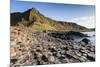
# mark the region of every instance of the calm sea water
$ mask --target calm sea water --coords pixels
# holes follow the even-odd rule
[[[95,45],[95,32],[94,31],[90,32],[81,32],[81,33],[86,34],[91,37],[87,37],[75,38],[75,41],[79,42],[83,39],[86,38],[90,40],[92,45]]]

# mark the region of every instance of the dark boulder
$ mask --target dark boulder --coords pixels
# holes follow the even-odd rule
[[[88,59],[91,61],[95,61],[95,54],[93,53],[88,53],[87,58]]]
[[[47,57],[43,55],[41,58],[41,60],[43,60],[45,62],[49,61],[48,60],[48,58]]]
[[[81,41],[84,42],[86,44],[87,44],[91,41],[89,39],[85,38]]]

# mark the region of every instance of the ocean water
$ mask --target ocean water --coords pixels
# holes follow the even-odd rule
[[[95,36],[95,32],[94,31],[90,32],[80,32],[87,35],[91,37],[85,37],[75,38],[73,39],[77,42],[81,42],[80,41],[85,38],[89,39],[92,45],[95,45],[95,39],[96,41]]]

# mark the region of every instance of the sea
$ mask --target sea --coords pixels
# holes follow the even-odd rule
[[[89,39],[91,43],[91,45],[95,45],[96,37],[95,39],[96,34],[95,31],[91,31],[93,32],[80,32],[87,35],[90,37],[79,37],[74,39],[74,41],[79,42],[83,40],[85,38]]]

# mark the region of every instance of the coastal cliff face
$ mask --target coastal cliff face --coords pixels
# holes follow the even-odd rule
[[[35,8],[32,8],[24,12],[19,12],[11,13],[11,26],[15,26],[21,23],[22,24],[26,26],[31,27],[35,30],[40,31],[48,30],[57,31],[88,31],[89,29],[85,27],[79,25],[75,23],[71,22],[57,21],[47,17],[42,14]]]
[[[77,42],[76,42],[72,40],[63,39],[50,36],[51,32],[37,32],[31,28],[23,26],[13,26],[15,27],[11,27],[11,38],[10,36],[11,42],[11,66],[14,67],[18,66],[20,67],[20,65],[36,65],[53,64],[68,63],[85,62],[90,62],[95,61],[95,46],[91,45],[91,43]],[[56,31],[55,33],[57,33]]]

